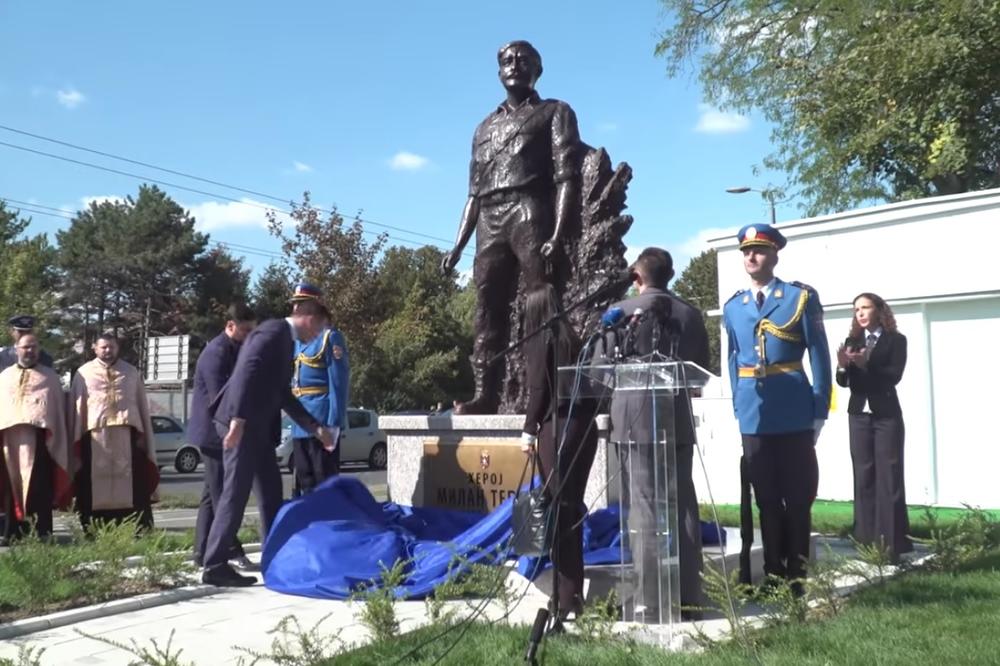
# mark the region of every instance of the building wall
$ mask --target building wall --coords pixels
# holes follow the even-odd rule
[[[890,205],[778,225],[789,240],[775,273],[784,280],[799,280],[817,288],[825,308],[825,323],[834,367],[836,349],[849,332],[852,299],[862,291],[875,291],[891,303],[901,332],[908,336],[908,364],[898,390],[906,424],[905,469],[908,503],[1000,507],[1000,495],[993,477],[1000,466],[1000,435],[992,425],[996,402],[993,378],[1000,376],[1000,356],[990,354],[990,342],[1000,339],[1000,271],[995,270],[991,239],[1000,213],[1000,190]],[[697,402],[699,437],[708,470],[708,482],[696,462],[695,475],[700,497],[707,500],[709,480],[717,502],[738,502],[740,439],[730,400],[729,380],[723,363],[723,378]],[[820,470],[819,498],[846,500],[853,499],[853,477],[849,450],[846,408],[848,391],[835,386],[834,405],[817,447]],[[733,235],[711,243],[718,250],[720,303],[749,285]],[[723,333],[723,358],[727,351]]]

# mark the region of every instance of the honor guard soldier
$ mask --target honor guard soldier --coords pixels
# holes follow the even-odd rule
[[[831,386],[831,364],[820,299],[815,289],[799,282],[784,282],[773,275],[779,252],[787,243],[780,231],[768,224],[750,224],[737,233],[745,269],[750,278],[751,288],[737,292],[724,306],[724,319],[728,340],[728,362],[734,408],[742,437],[744,464],[760,512],[765,574],[792,580],[795,591],[800,592],[810,545],[811,509],[818,487],[818,468],[814,445],[829,409]],[[813,384],[805,374],[802,358],[808,350]],[[744,494],[745,515],[749,516],[748,498]]]
[[[22,336],[34,333],[35,323],[35,317],[28,315],[17,315],[8,320],[13,344],[0,348],[0,372],[7,368],[17,364],[17,355],[16,348],[17,342]],[[47,352],[40,350],[38,359],[38,363],[49,368],[53,367],[53,360]]]
[[[349,360],[345,342],[341,333],[330,325],[330,313],[322,304],[322,292],[313,285],[303,282],[297,285],[291,300],[294,311],[301,302],[313,301],[320,305],[326,318],[326,326],[318,337],[308,342],[296,341],[292,392],[308,413],[320,423],[332,431],[334,442],[338,441],[341,429],[346,427],[346,415],[349,387]],[[302,493],[310,492],[328,478],[339,473],[340,453],[339,445],[330,450],[298,425],[293,425],[293,461],[297,490]]]

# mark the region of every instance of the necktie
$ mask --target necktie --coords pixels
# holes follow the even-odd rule
[[[762,309],[765,299],[765,293],[761,290],[756,293],[756,302],[758,310]]]
[[[871,352],[877,341],[877,336],[873,333],[868,333],[866,340],[865,353],[866,357],[870,356]]]

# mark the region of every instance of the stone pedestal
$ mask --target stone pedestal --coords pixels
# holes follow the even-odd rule
[[[519,442],[525,417],[516,415],[431,416],[381,416],[378,427],[387,434],[388,455],[387,479],[389,499],[399,504],[413,506],[442,506],[451,508],[487,512],[516,489],[525,461]],[[609,470],[617,466],[609,460],[608,433],[608,416],[600,415],[597,420],[599,444],[584,498],[589,509],[603,508],[616,500],[617,483],[609,483]]]

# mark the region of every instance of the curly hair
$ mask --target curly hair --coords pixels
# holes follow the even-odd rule
[[[890,306],[886,302],[883,298],[873,293],[868,292],[864,292],[853,298],[852,305],[856,304],[859,299],[865,298],[871,301],[878,316],[879,325],[887,332],[897,332],[897,326],[895,318]],[[852,316],[849,338],[864,339],[863,331],[855,316]]]

